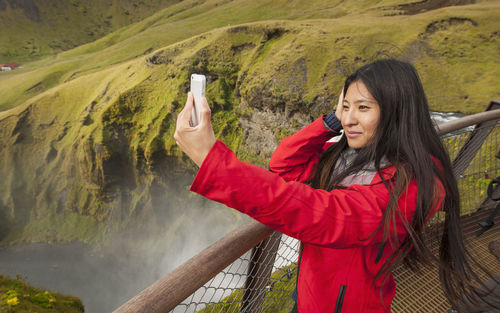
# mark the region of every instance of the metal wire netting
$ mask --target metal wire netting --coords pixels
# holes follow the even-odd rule
[[[264,298],[261,312],[289,312],[293,306],[291,295],[295,287],[296,273],[296,265],[299,247],[299,241],[287,236],[275,233],[273,238],[279,240],[266,240],[260,248],[265,252],[256,259],[255,263],[266,263],[271,261],[272,267],[272,275],[264,277],[265,283],[258,288],[257,294]],[[254,275],[248,275],[250,263],[251,252],[248,252],[241,257],[221,272],[174,309],[172,313],[191,312],[242,312],[242,303],[245,282],[248,277],[258,278]],[[256,306],[262,305],[262,297],[259,302],[255,303],[259,300],[249,301],[244,309],[245,312],[255,312]]]
[[[260,312],[287,313],[292,309],[294,302],[291,296],[296,284],[296,264],[298,256],[299,244],[298,240],[276,233],[264,241],[251,252],[247,252],[171,311],[175,313],[194,312]],[[457,174],[460,193],[465,235],[470,239],[477,230],[477,221],[481,216],[470,218],[465,216],[476,211],[486,197],[486,190],[491,179],[500,176],[500,160],[494,157],[499,151],[500,125],[497,121],[479,128],[469,127],[442,137],[443,142],[448,151],[452,160],[456,159],[459,161],[453,165],[463,170]],[[397,284],[397,293],[392,305],[392,312],[446,312],[449,306],[440,287],[437,270],[431,268],[415,273],[401,266],[394,273]],[[500,273],[500,262],[491,255],[485,247],[485,243],[499,237],[498,225],[495,230],[485,234],[480,240],[473,239],[474,248],[489,269],[494,273]],[[479,132],[483,138],[471,140],[471,134],[477,135]]]

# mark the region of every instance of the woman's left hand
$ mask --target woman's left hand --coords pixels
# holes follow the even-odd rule
[[[344,92],[343,87],[339,96],[338,103],[335,110],[335,114],[338,120],[340,121],[342,116],[343,108],[343,106]]]
[[[200,123],[194,127],[190,126],[191,113],[194,103],[193,93],[189,92],[185,107],[182,110],[177,117],[176,130],[174,134],[174,138],[181,149],[186,154],[200,167],[204,160],[216,141],[210,118],[211,116],[211,112],[208,104],[205,98],[203,96],[201,103],[201,116]]]

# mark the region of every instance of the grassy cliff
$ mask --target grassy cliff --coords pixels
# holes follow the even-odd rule
[[[243,159],[263,166],[280,140],[331,109],[345,76],[360,65],[385,55],[411,61],[419,70],[433,109],[469,113],[482,111],[491,99],[499,98],[499,69],[498,62],[500,1],[478,1],[474,4],[439,8],[430,6],[422,7],[409,1],[242,1],[187,1],[170,6],[139,22],[120,29],[96,41],[26,65],[20,70],[0,74],[0,155],[0,238],[4,244],[22,241],[64,241],[105,242],[115,232],[125,229],[137,229],[152,236],[166,226],[164,221],[181,221],[170,226],[169,231],[175,241],[176,230],[195,226],[197,214],[182,209],[186,197],[205,205],[204,201],[186,192],[196,168],[177,148],[173,139],[176,115],[183,107],[191,73],[207,74],[207,97],[212,109],[216,136],[225,142]]]

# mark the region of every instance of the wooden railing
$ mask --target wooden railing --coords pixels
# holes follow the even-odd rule
[[[270,228],[255,221],[251,221],[225,236],[150,286],[118,308],[112,313],[166,313],[171,311],[179,304],[230,264],[264,240],[277,240],[269,237],[274,231]],[[454,162],[456,175],[460,175],[470,162],[489,131],[500,119],[500,101],[492,101],[485,112],[468,116],[452,121],[437,125],[436,128],[440,136],[450,133],[469,126],[476,125],[478,130],[472,132],[466,143],[462,148]],[[245,302],[263,302],[257,298],[263,296],[261,291],[265,286],[266,282],[260,276],[260,281],[247,281],[245,285],[252,292],[245,292],[240,312],[245,312]],[[248,272],[255,271],[269,275],[273,265],[268,263],[250,267]],[[259,251],[253,251],[252,258],[258,258]],[[248,279],[259,276],[249,274]],[[275,250],[276,245],[272,244],[266,246],[272,246]],[[255,312],[260,311],[253,306]],[[253,297],[258,299],[248,300]]]
[[[230,233],[225,236],[186,262],[146,289],[117,309],[113,313],[139,313],[168,312],[234,261],[246,252],[254,247],[260,242],[270,236],[273,231],[272,229],[256,221],[251,221]]]

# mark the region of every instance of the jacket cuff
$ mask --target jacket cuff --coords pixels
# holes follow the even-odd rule
[[[323,122],[325,127],[329,130],[333,131],[338,132],[342,129],[342,125],[340,121],[336,116],[335,113],[335,111],[333,111],[328,114],[323,116]]]
[[[221,141],[217,140],[203,161],[189,190],[202,195],[206,194],[212,187],[211,177],[210,172],[213,168],[217,166],[215,163],[219,162],[224,159],[221,155],[225,153],[228,149],[226,145]]]

